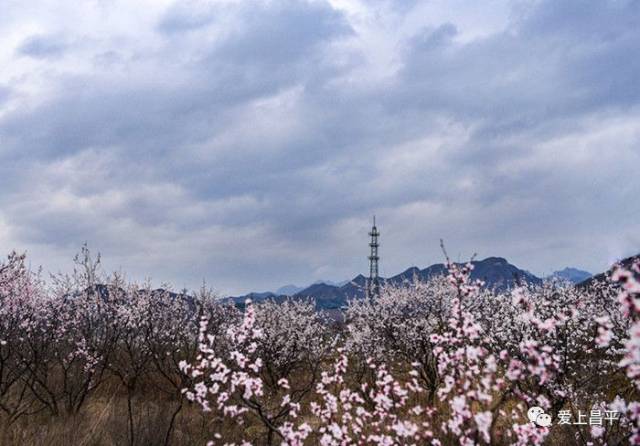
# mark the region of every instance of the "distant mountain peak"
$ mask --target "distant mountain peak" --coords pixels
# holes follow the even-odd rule
[[[554,274],[565,273],[581,273],[592,274],[586,271],[571,267],[565,267],[565,268],[559,271],[555,271]]]
[[[546,278],[549,279],[556,279],[565,280],[572,283],[577,284],[582,282],[592,277],[592,274],[586,271],[571,267],[566,267],[563,269],[555,272]]]
[[[508,264],[508,262],[505,258],[501,257],[489,257],[482,260],[476,261],[479,263],[483,263],[499,265],[504,265]]]
[[[345,285],[345,284],[351,282],[348,280],[338,282],[334,282],[330,280],[317,280],[311,285],[325,284],[323,285],[335,286],[339,287]]]
[[[411,266],[401,273],[402,274],[410,274],[417,273],[421,270],[416,266]]]
[[[280,287],[275,292],[276,295],[281,295],[290,296],[295,294],[303,289],[303,287],[299,287],[295,285],[291,284]]]

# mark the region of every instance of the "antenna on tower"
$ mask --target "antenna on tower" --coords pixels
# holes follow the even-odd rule
[[[371,239],[369,244],[370,248],[369,262],[370,266],[370,272],[366,292],[367,298],[371,299],[379,295],[379,285],[378,264],[379,260],[378,251],[379,246],[378,239],[380,233],[377,228],[374,214],[373,219],[373,225],[369,235]]]

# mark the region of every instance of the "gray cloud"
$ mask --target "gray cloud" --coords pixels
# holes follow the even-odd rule
[[[68,45],[63,39],[58,36],[48,35],[35,35],[29,37],[19,46],[17,50],[19,54],[37,58],[45,58],[58,57],[64,53],[67,49]]]
[[[462,7],[456,19],[435,20],[410,1],[401,8],[377,1],[363,10],[338,10],[323,2],[228,3],[182,2],[151,12],[135,28],[114,10],[113,26],[94,35],[43,16],[40,34],[15,38],[15,74],[0,81],[7,88],[4,102],[0,91],[0,247],[26,249],[48,269],[60,269],[84,240],[104,253],[108,266],[121,267],[138,278],[150,276],[195,288],[203,277],[225,293],[274,288],[284,283],[347,278],[366,269],[366,229],[370,215],[377,212],[383,229],[383,272],[393,274],[412,264],[424,265],[441,260],[437,240],[444,237],[454,255],[501,255],[539,274],[570,265],[598,271],[616,256],[638,252],[638,214],[634,207],[640,134],[637,51],[640,47],[638,2],[553,2],[521,3],[507,14],[506,24],[468,34],[473,11]],[[2,25],[15,30],[29,17],[17,8]],[[67,47],[58,42],[85,42]]]

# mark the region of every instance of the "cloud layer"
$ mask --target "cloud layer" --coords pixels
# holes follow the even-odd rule
[[[341,280],[366,270],[366,233],[371,214],[376,214],[382,230],[382,272],[389,276],[413,264],[423,266],[442,260],[437,239],[444,238],[453,257],[501,255],[539,275],[569,265],[600,271],[616,258],[640,251],[640,221],[637,202],[640,155],[640,1],[490,1],[480,7],[465,2],[253,1],[106,2],[7,2],[0,20],[4,43],[0,52],[0,249],[28,250],[33,262],[51,270],[65,269],[82,242],[102,252],[108,267],[121,268],[135,278],[147,277],[195,288],[204,280],[225,294],[276,288],[285,283],[305,284],[321,278]]]

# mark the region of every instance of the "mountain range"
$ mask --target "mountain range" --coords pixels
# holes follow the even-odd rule
[[[323,310],[329,310],[338,309],[346,305],[348,299],[359,299],[365,297],[366,277],[361,274],[355,277],[350,281],[339,283],[335,283],[328,281],[319,281],[305,288],[288,285],[280,288],[274,292],[251,293],[241,296],[227,298],[240,306],[248,298],[255,302],[270,299],[280,301],[290,298],[296,299],[311,298],[315,300],[317,308]],[[478,279],[483,281],[486,287],[500,291],[513,287],[518,283],[541,284],[543,279],[510,263],[502,257],[490,257],[483,260],[471,261],[474,267],[471,274],[471,279]],[[417,280],[427,280],[435,276],[446,274],[448,268],[440,262],[423,269],[413,266],[394,276],[387,278],[381,278],[381,284],[400,284]],[[547,277],[567,280],[573,283],[581,282],[591,277],[590,273],[573,268],[566,268]]]

